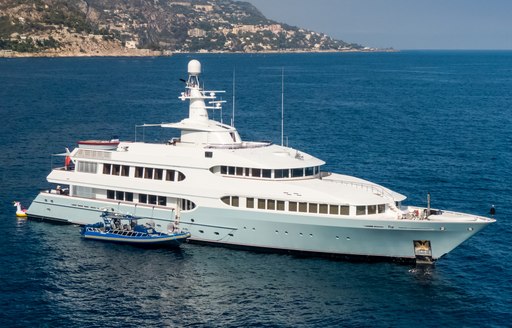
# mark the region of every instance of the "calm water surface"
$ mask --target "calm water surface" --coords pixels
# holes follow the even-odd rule
[[[209,55],[162,58],[110,58],[0,59],[0,112],[3,123],[0,132],[0,228],[4,236],[0,240],[0,327],[120,326],[127,327],[151,326],[246,327],[430,326],[509,327],[512,308],[511,230],[512,178],[512,52],[405,52],[382,54]],[[45,178],[51,168],[51,154],[60,152],[84,139],[106,139],[116,134],[125,140],[134,140],[135,124],[179,121],[188,114],[187,104],[176,99],[184,86],[178,79],[186,77],[186,64],[192,57],[202,61],[206,89],[227,90],[223,121],[230,122],[233,69],[236,73],[236,125],[243,139],[280,141],[281,69],[285,71],[285,132],[289,145],[326,160],[325,169],[369,179],[409,196],[408,203],[425,205],[427,192],[431,192],[434,206],[487,216],[491,204],[497,206],[497,221],[428,269],[385,263],[354,263],[241,251],[186,244],[179,250],[150,250],[81,240],[78,227],[17,220],[11,201],[20,200],[27,207],[40,189],[48,188]],[[167,140],[177,132],[150,130],[138,132],[137,138],[152,141]]]

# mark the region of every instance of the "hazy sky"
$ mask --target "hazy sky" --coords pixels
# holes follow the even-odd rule
[[[397,49],[512,49],[512,0],[246,0],[253,4],[268,18],[289,24],[325,33],[331,37],[372,47],[393,47]]]

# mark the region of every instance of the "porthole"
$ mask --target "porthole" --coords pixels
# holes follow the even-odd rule
[[[199,230],[200,233],[204,233],[204,231],[203,230]]]
[[[215,235],[219,235],[219,232],[214,232]]]

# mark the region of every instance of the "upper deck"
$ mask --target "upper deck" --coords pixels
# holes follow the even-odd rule
[[[138,187],[165,191],[165,183],[155,181],[154,175],[163,181],[165,172],[178,172],[187,179],[186,188],[191,188],[190,194],[200,185],[206,194],[215,197],[242,191],[249,191],[255,195],[263,197],[321,201],[329,199],[331,203],[344,204],[382,204],[402,201],[405,197],[376,184],[353,177],[332,174],[321,171],[321,166],[326,163],[322,160],[296,149],[277,145],[267,142],[242,141],[235,127],[209,119],[207,109],[220,109],[222,102],[214,100],[218,91],[205,91],[200,86],[199,76],[201,71],[200,63],[194,60],[189,63],[189,77],[186,83],[186,91],[181,93],[180,100],[190,100],[188,117],[177,123],[148,124],[144,126],[156,126],[178,129],[181,133],[180,138],[174,138],[166,143],[157,144],[140,142],[121,142],[115,150],[74,149],[70,156],[75,162],[82,162],[82,172],[94,172],[87,165],[97,165],[96,172],[116,172],[122,176],[125,170],[127,177],[148,179]],[[128,187],[130,183],[127,179],[101,176],[101,182],[116,186]],[[83,184],[92,185],[94,179],[78,174],[71,179]],[[56,172],[49,177],[55,181],[61,181]],[[218,186],[222,180],[222,189]],[[205,100],[211,104],[206,106]],[[275,182],[270,187],[269,182]]]

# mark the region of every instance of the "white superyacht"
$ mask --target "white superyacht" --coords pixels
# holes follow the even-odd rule
[[[200,82],[201,65],[196,59],[188,63],[188,78],[185,92],[178,98],[189,101],[189,117],[177,123],[162,123],[157,126],[181,130],[181,136],[163,144],[139,142],[99,141],[86,141],[67,154],[65,166],[52,169],[46,180],[59,187],[39,193],[27,211],[29,217],[84,225],[98,222],[103,210],[140,216],[163,233],[179,224],[180,228],[191,233],[190,241],[261,250],[287,252],[368,260],[381,259],[405,261],[432,262],[443,256],[495,220],[467,214],[435,209],[401,205],[406,197],[382,186],[355,177],[322,171],[323,161],[299,150],[264,142],[243,141],[234,127],[209,119],[207,109],[220,107],[220,102],[215,100],[217,91],[203,91]]]

